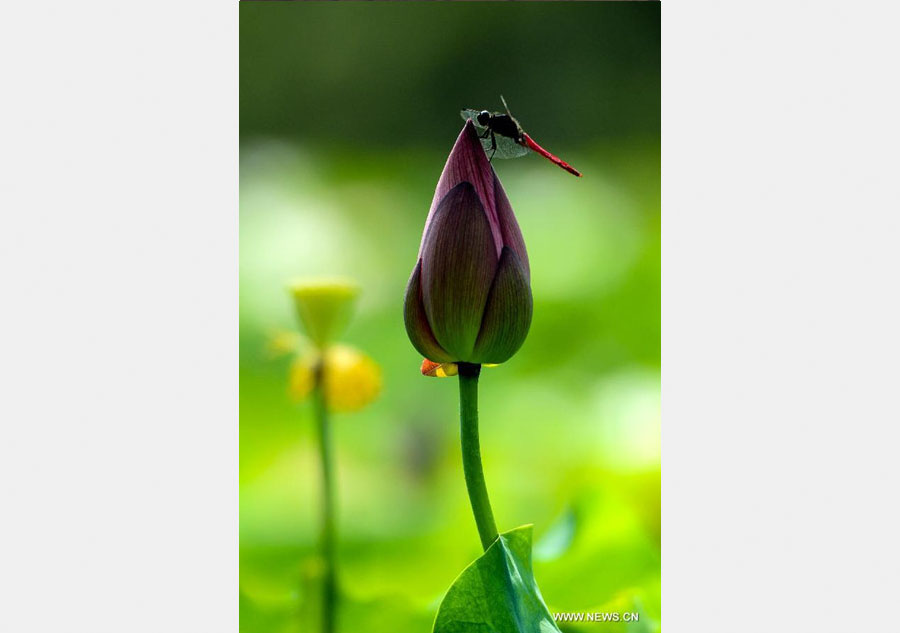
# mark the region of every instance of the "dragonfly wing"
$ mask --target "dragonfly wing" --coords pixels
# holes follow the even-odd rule
[[[517,143],[511,138],[499,135],[495,135],[496,141],[496,151],[494,155],[497,158],[509,159],[510,158],[517,158],[528,154],[529,150],[525,147]],[[486,139],[487,141],[485,148],[490,157],[490,139]]]

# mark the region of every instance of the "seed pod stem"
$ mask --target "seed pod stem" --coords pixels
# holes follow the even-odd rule
[[[332,633],[335,629],[335,616],[337,595],[336,566],[336,537],[335,494],[333,459],[333,450],[327,400],[325,392],[325,363],[320,360],[314,368],[314,397],[320,456],[322,490],[321,494],[322,510],[321,514],[320,539],[321,554],[324,568],[322,579],[322,633]]]

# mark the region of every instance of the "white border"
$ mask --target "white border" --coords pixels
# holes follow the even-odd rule
[[[896,604],[900,589],[900,565],[897,461],[900,373],[900,207],[897,202],[898,90],[897,5],[888,3],[726,2],[663,2],[663,206],[662,458],[663,488],[663,622],[667,631],[717,632],[894,630],[897,626]]]
[[[0,21],[0,59],[3,66],[0,270],[2,277],[0,415],[0,630],[14,633],[237,631],[238,539],[237,301],[238,281],[237,5],[233,3],[199,2],[51,2],[8,4]]]

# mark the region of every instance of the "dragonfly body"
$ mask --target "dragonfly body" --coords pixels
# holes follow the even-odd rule
[[[501,158],[512,158],[525,155],[530,150],[539,154],[570,173],[580,177],[581,173],[537,144],[522,128],[516,119],[511,115],[505,101],[501,95],[507,113],[501,113],[469,109],[464,110],[460,113],[464,119],[472,119],[477,128],[482,129],[481,138],[485,151],[490,153],[491,160],[495,155]]]
[[[521,127],[513,117],[507,114],[493,113],[483,110],[478,114],[478,123],[487,128],[491,134],[497,134],[512,139],[520,144],[524,133]]]

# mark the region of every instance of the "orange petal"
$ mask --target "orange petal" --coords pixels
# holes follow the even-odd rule
[[[444,378],[443,377],[457,376],[458,370],[456,363],[437,363],[426,358],[421,365],[421,372],[424,376]]]

